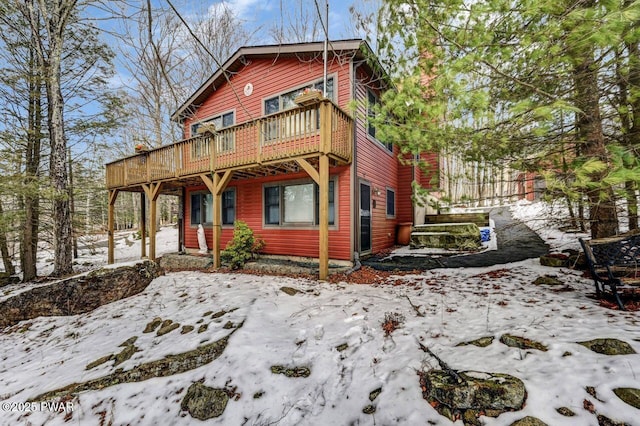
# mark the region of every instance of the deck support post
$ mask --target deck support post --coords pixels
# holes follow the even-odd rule
[[[199,175],[211,193],[213,198],[213,240],[212,244],[213,268],[217,269],[221,267],[220,245],[222,229],[222,210],[221,206],[222,194],[233,176],[233,170],[227,170],[221,175],[217,172],[212,172],[212,178],[211,178],[205,174]]]
[[[143,188],[147,197],[149,198],[150,202],[149,246],[149,259],[155,261],[156,257],[156,227],[157,205],[157,200],[160,194],[160,190],[162,186],[162,181],[157,183],[143,184]]]
[[[141,258],[146,257],[146,200],[145,193],[144,191],[140,193],[140,219],[139,228],[141,243]]]
[[[117,189],[115,190],[109,190],[108,193],[108,257],[108,264],[113,264],[115,259],[114,252],[114,215],[114,211],[116,199],[117,199],[118,191]]]
[[[295,161],[305,170],[318,186],[319,190],[319,280],[326,280],[328,277],[328,266],[329,256],[328,252],[329,246],[329,156],[323,153],[319,158],[319,165],[317,171],[306,159],[296,159]]]
[[[319,159],[319,243],[319,280],[327,280],[328,276],[329,246],[329,158],[326,154],[322,154]]]

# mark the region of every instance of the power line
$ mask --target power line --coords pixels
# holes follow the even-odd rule
[[[171,0],[166,0],[168,4],[173,11],[182,23],[185,26],[189,33],[195,40],[205,51],[214,61],[216,65],[221,70],[224,77],[227,82],[230,86],[238,102],[245,113],[246,113],[250,120],[254,120],[254,117],[242,101],[242,100],[235,87],[229,78],[229,74],[227,70],[223,69],[222,65],[209,49],[200,39],[193,31],[189,25],[172,3]]]

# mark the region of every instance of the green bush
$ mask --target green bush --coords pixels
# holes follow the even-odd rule
[[[255,237],[253,232],[245,222],[239,220],[235,222],[233,238],[227,245],[225,249],[221,253],[221,260],[232,269],[238,269],[243,267],[247,261],[251,260],[264,246],[264,241]]]

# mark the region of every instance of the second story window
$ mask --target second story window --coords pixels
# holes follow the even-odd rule
[[[235,119],[234,111],[208,118],[204,120],[195,123],[191,125],[191,137],[197,136],[198,129],[203,125],[208,124],[212,124],[216,130],[221,130],[234,125]],[[224,132],[224,131],[215,135],[216,148],[218,152],[223,152],[233,150],[235,147],[235,140],[233,132]],[[209,155],[208,140],[207,143],[206,150],[201,148],[197,149],[195,156]],[[198,145],[197,142],[194,146]]]
[[[376,115],[376,106],[380,104],[380,100],[378,96],[373,92],[371,90],[367,90],[367,118],[368,116],[367,125],[367,131],[369,135],[377,140],[385,146],[389,151],[393,152],[393,144],[380,141],[378,132],[376,127],[372,119],[375,119]]]
[[[313,88],[324,92],[324,84],[323,80],[321,80],[302,87],[299,87],[294,90],[266,99],[264,102],[265,115],[271,114],[295,107],[296,105],[294,100],[304,89]],[[327,79],[327,98],[333,100],[334,100],[334,79],[332,77]]]
[[[301,112],[286,116],[280,116],[270,117],[265,120],[263,124],[263,140],[266,142],[274,142],[295,136],[299,136],[307,132],[307,134],[318,131],[320,127],[318,109],[317,107],[312,109],[307,109]],[[295,98],[306,89],[311,88],[323,91],[325,83],[321,80],[307,85],[267,99],[264,102],[265,115],[273,114],[296,107]],[[327,81],[327,95],[328,99],[334,99],[334,79],[330,77]]]

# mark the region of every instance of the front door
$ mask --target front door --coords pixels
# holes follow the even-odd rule
[[[371,251],[371,191],[369,183],[360,182],[359,189],[360,187],[359,207],[360,235],[360,253]]]

